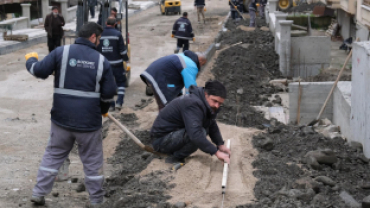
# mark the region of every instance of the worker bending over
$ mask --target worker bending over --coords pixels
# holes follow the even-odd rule
[[[90,201],[86,203],[86,207],[99,207],[103,201],[104,192],[102,186],[104,180],[103,171],[103,163],[102,134],[101,130],[102,124],[102,114],[106,114],[116,91],[116,87],[111,69],[108,60],[96,50],[103,29],[97,23],[87,23],[82,27],[74,44],[56,48],[47,56],[42,61],[38,61],[38,54],[33,52],[26,55],[26,66],[28,71],[34,76],[38,78],[45,79],[50,75],[55,74],[54,81],[54,85],[53,106],[51,112],[51,130],[48,144],[39,168],[37,178],[37,182],[33,190],[31,201],[38,205],[45,204],[45,196],[51,192],[55,178],[58,174],[58,170],[61,166],[71,150],[76,141],[78,145],[78,152],[84,167],[85,179],[85,184],[90,196]]]
[[[184,12],[182,17],[181,17],[177,20],[176,21],[174,25],[173,24],[172,37],[178,38],[177,39],[177,47],[174,52],[174,53],[178,53],[181,48],[183,48],[183,52],[187,50],[189,50],[189,40],[191,40],[195,41],[195,40],[191,23],[189,19],[187,18],[188,14],[187,12]]]
[[[100,43],[98,47],[98,51],[107,58],[111,66],[116,83],[117,87],[117,98],[116,102],[112,101],[111,104],[110,109],[112,112],[116,108],[120,111],[124,102],[125,88],[127,78],[126,80],[125,70],[123,66],[123,61],[128,61],[129,59],[127,53],[127,49],[124,43],[124,40],[122,36],[121,32],[115,29],[116,23],[116,19],[112,17],[109,17],[106,23],[107,26],[105,27],[100,39]]]
[[[196,85],[196,78],[201,68],[207,61],[204,55],[199,53],[197,54],[191,51],[185,51],[184,53],[173,55],[166,56],[159,59],[153,62],[140,76],[144,83],[151,88],[158,106],[159,111],[160,110],[177,96],[182,90],[185,86],[187,94],[190,86],[192,85]]]
[[[204,152],[215,156],[223,162],[230,162],[229,158],[231,154],[230,150],[226,147],[215,119],[220,107],[223,103],[226,97],[226,89],[219,81],[211,81],[206,83],[205,88],[190,86],[190,94],[179,97],[175,99],[159,112],[151,130],[151,136],[153,140],[153,147],[155,151],[171,155],[166,160],[167,163],[184,163],[184,159],[194,153],[198,148]],[[207,139],[208,134],[215,146]]]

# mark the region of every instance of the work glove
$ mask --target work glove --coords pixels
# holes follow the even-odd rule
[[[193,42],[195,42],[195,37],[193,37]]]
[[[256,6],[259,7],[261,5],[258,3],[256,3]]]
[[[172,34],[171,37],[174,38],[174,34]]]
[[[38,53],[36,52],[30,52],[32,53],[27,53],[25,56],[26,62],[29,58],[33,57],[37,59],[38,61]]]
[[[108,117],[108,112],[104,114],[101,115],[104,117]]]
[[[204,11],[207,11],[206,8],[207,7],[204,7]]]
[[[236,10],[237,8],[237,6],[233,6],[235,7]]]

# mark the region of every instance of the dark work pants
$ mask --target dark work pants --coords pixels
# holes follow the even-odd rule
[[[183,53],[185,50],[189,50],[189,40],[181,39],[177,39],[177,47],[178,49],[183,48]]]
[[[256,11],[249,9],[250,19],[250,23],[249,27],[255,27],[256,12]]]
[[[186,129],[180,129],[180,130],[173,132],[172,132],[165,136],[164,137],[155,139],[153,143],[154,150],[161,153],[170,154],[179,159],[183,159],[189,156],[197,150],[199,148],[193,143],[192,143],[190,139],[185,130]],[[207,134],[205,129],[203,129],[203,133],[205,138]]]
[[[153,86],[149,81],[146,81],[146,82],[151,89],[153,93],[155,99],[158,106],[158,111],[159,111],[165,107],[165,104],[161,101],[160,97]]]
[[[50,37],[48,34],[47,39],[49,51],[50,52],[56,48],[60,46],[61,46],[61,36],[54,36]]]
[[[112,70],[114,75],[117,87],[117,98],[116,103],[120,105],[121,105],[124,103],[125,89],[125,84],[127,80],[126,78],[125,71],[123,65],[123,63],[115,65],[111,65]],[[112,105],[115,106],[114,102],[113,101]]]
[[[75,142],[78,142],[78,152],[83,165],[85,176],[85,185],[89,193],[91,202],[95,203],[99,203],[103,201],[104,190],[102,188],[104,180],[103,171],[103,158],[102,135],[101,129],[90,132],[74,132],[51,123],[51,127],[50,138],[38,171],[37,182],[33,190],[33,195],[38,196],[45,196],[51,192],[55,178],[58,174],[58,170],[68,156]]]
[[[95,16],[95,6],[91,6],[89,7],[90,11],[90,14],[93,19]]]
[[[231,11],[231,15],[232,19],[240,18],[239,17],[239,15],[237,11]]]

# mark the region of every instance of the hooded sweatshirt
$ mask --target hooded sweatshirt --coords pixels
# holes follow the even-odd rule
[[[159,112],[159,114],[155,121],[151,130],[151,135],[153,139],[160,138],[172,132],[185,128],[187,134],[192,142],[201,150],[212,155],[217,152],[217,147],[210,142],[203,134],[203,128],[207,131],[213,143],[218,146],[224,144],[224,143],[217,124],[215,120],[218,112],[212,112],[212,110],[205,98],[204,89],[200,87],[191,86],[189,90],[190,94],[185,95],[175,99]]]

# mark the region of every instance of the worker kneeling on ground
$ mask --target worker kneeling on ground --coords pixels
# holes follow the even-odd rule
[[[215,156],[223,162],[229,163],[231,152],[224,144],[221,134],[215,119],[226,97],[226,90],[223,84],[217,81],[211,81],[206,83],[205,88],[190,86],[190,94],[185,95],[177,98],[167,105],[164,109],[160,111],[158,116],[154,122],[151,132],[151,136],[153,140],[153,146],[154,150],[161,153],[172,155],[166,159],[166,163],[184,163],[184,159],[194,153],[198,148],[204,152]],[[206,138],[208,133],[214,145]]]
[[[111,66],[116,83],[117,87],[117,98],[116,102],[112,101],[111,104],[110,109],[112,112],[116,108],[119,110],[121,110],[124,100],[126,79],[125,70],[123,66],[123,61],[128,61],[127,49],[124,42],[121,32],[115,29],[116,23],[116,19],[112,17],[109,17],[106,24],[107,26],[105,27],[100,39],[100,43],[98,47],[98,51],[100,51],[108,60]]]
[[[189,40],[195,40],[193,32],[191,23],[189,19],[187,18],[188,14],[189,13],[185,12],[183,13],[183,17],[181,17],[177,20],[176,21],[174,25],[173,24],[172,37],[178,38],[177,39],[177,47],[174,52],[174,53],[178,53],[179,52],[181,48],[183,48],[183,52],[187,50],[189,50]]]
[[[45,204],[44,196],[51,192],[55,178],[58,174],[58,170],[61,166],[71,150],[75,142],[77,142],[79,154],[84,167],[85,179],[85,184],[90,195],[90,202],[86,203],[86,207],[99,207],[103,200],[104,193],[102,186],[104,180],[103,169],[102,131],[101,133],[102,121],[101,114],[106,114],[116,92],[116,87],[111,69],[108,60],[96,50],[103,29],[97,23],[87,23],[82,27],[74,44],[60,47],[54,50],[41,61],[38,61],[38,55],[34,52],[26,55],[26,66],[28,71],[34,76],[38,78],[45,79],[50,75],[55,74],[54,85],[53,106],[51,112],[51,130],[48,144],[39,168],[37,179],[37,183],[34,188],[31,201],[38,205]]]
[[[165,105],[175,98],[181,92],[184,87],[186,88],[186,93],[188,93],[188,90],[191,85],[196,85],[196,78],[201,68],[207,61],[204,55],[199,53],[197,54],[191,51],[185,51],[184,53],[173,55],[166,56],[159,59],[153,62],[140,76],[143,81],[150,87],[153,93],[159,109],[160,110],[165,107]]]

